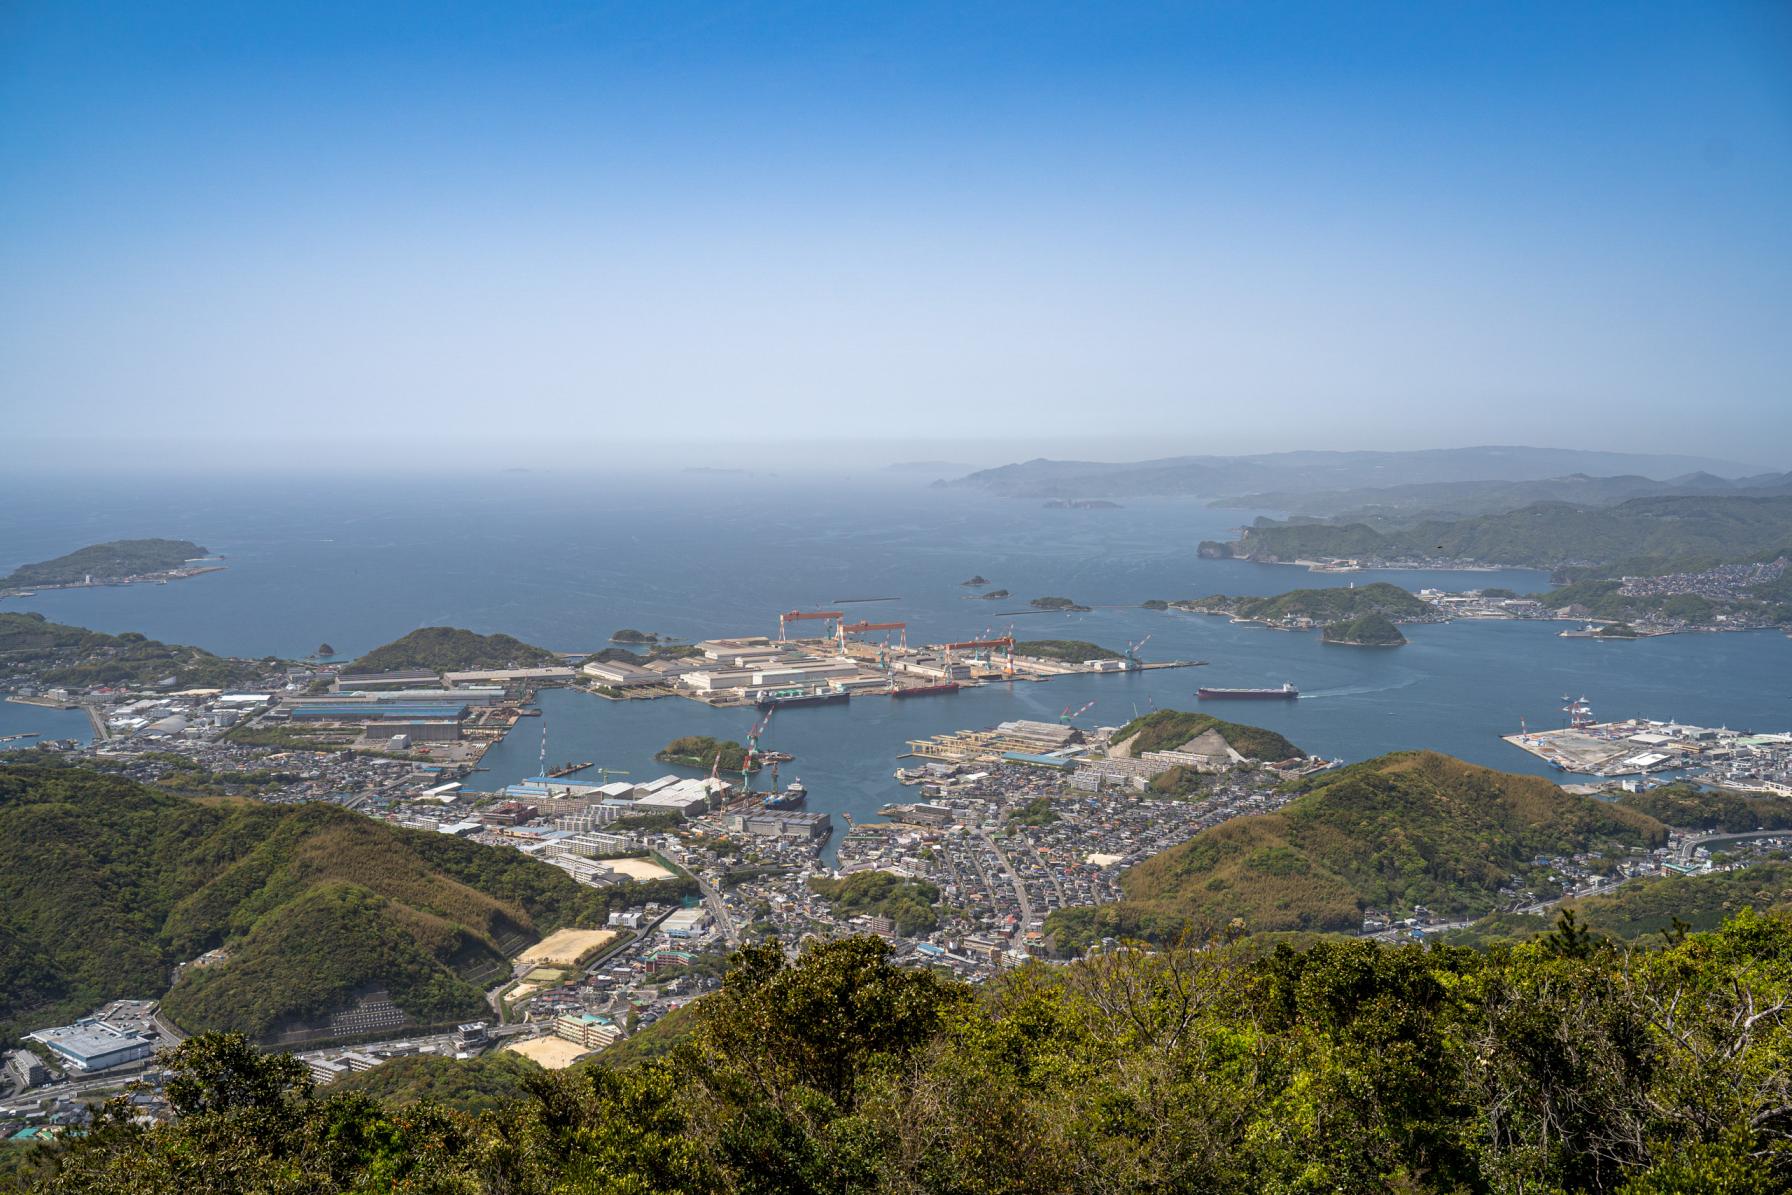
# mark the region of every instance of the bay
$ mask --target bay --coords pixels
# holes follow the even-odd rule
[[[1184,500],[1130,502],[1121,510],[1059,510],[962,491],[872,482],[606,477],[596,468],[577,474],[414,483],[362,481],[89,485],[77,493],[1,485],[0,567],[43,558],[106,539],[154,535],[192,539],[227,556],[227,571],[165,585],[50,592],[0,605],[110,632],[132,630],[229,654],[304,656],[326,641],[351,656],[426,624],[499,631],[560,650],[596,650],[624,625],[684,637],[775,633],[778,610],[832,608],[874,621],[907,620],[911,643],[1013,631],[1020,638],[1081,638],[1117,649],[1147,637],[1145,659],[1208,659],[1206,667],[1016,683],[900,702],[878,697],[780,712],[765,743],[798,756],[783,775],[805,780],[813,808],[868,818],[881,803],[913,795],[891,778],[908,740],[1019,717],[1051,720],[1092,700],[1082,725],[1114,724],[1153,708],[1193,708],[1195,685],[1298,685],[1297,702],[1202,703],[1211,713],[1276,729],[1309,751],[1350,760],[1421,746],[1501,769],[1546,774],[1546,767],[1496,736],[1562,723],[1561,698],[1586,696],[1600,718],[1640,716],[1764,730],[1792,729],[1792,639],[1777,632],[1678,636],[1623,642],[1558,638],[1561,623],[1467,622],[1409,627],[1407,647],[1375,650],[1324,645],[1317,636],[1233,625],[1223,618],[1140,609],[1141,600],[1391,581],[1409,588],[1503,586],[1524,592],[1548,587],[1541,572],[1313,574],[1300,569],[1197,559],[1195,546],[1255,516]],[[670,771],[650,758],[669,739],[692,732],[742,739],[754,718],[685,701],[609,702],[577,692],[542,693],[543,718],[527,720],[489,755],[475,786],[489,789],[536,773],[544,727],[550,763],[591,760],[642,778]],[[1072,615],[1027,613],[1027,599],[1062,595],[1097,608]],[[1012,592],[1012,601],[969,601],[960,582],[978,573]]]

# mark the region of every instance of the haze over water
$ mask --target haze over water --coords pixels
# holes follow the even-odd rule
[[[1547,575],[1535,571],[1316,574],[1295,568],[1197,559],[1196,545],[1256,516],[1187,500],[1130,501],[1120,510],[1047,510],[1038,502],[899,484],[678,477],[638,482],[528,475],[437,483],[87,484],[79,494],[8,486],[1,569],[112,538],[160,535],[191,539],[227,556],[227,571],[173,584],[44,593],[3,605],[110,632],[133,630],[234,655],[304,657],[325,641],[350,657],[426,624],[504,633],[559,650],[597,650],[621,626],[686,637],[775,633],[778,610],[825,608],[849,598],[899,598],[839,607],[873,621],[907,620],[912,643],[971,637],[1012,625],[1018,638],[1082,638],[1117,650],[1150,634],[1145,659],[1208,659],[1207,667],[991,687],[900,703],[880,698],[780,712],[766,743],[798,755],[785,774],[810,786],[812,808],[870,817],[879,804],[913,794],[890,777],[909,739],[1016,718],[1047,719],[1094,700],[1082,725],[1115,724],[1151,708],[1194,708],[1194,686],[1297,684],[1302,701],[1209,705],[1211,713],[1277,729],[1309,751],[1352,759],[1423,746],[1506,770],[1540,772],[1544,765],[1497,739],[1519,725],[1558,726],[1562,695],[1587,696],[1602,719],[1635,715],[1770,730],[1792,729],[1792,639],[1778,632],[1675,636],[1622,644],[1557,638],[1561,622],[1457,623],[1408,627],[1409,646],[1376,651],[1325,646],[1317,636],[1234,626],[1220,618],[1139,609],[1142,600],[1389,581],[1408,587],[1547,589]],[[550,763],[591,760],[644,778],[667,770],[650,756],[679,733],[743,737],[753,717],[678,699],[615,703],[577,693],[547,691],[543,719],[529,720],[487,756],[481,789],[535,775],[545,726]],[[0,733],[83,734],[84,718],[0,706]],[[1098,608],[1074,615],[1016,613],[1037,595],[1061,595]],[[968,601],[961,582],[976,573],[1014,594],[1006,601]]]

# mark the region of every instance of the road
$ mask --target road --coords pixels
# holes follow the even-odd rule
[[[1627,876],[1616,879],[1592,892],[1570,894],[1510,910],[1502,910],[1503,913],[1532,915],[1544,913],[1566,901],[1605,895],[1637,878],[1651,878]],[[1458,929],[1467,928],[1481,918],[1471,919],[1422,927],[1427,936]],[[1404,931],[1400,929],[1390,929],[1363,936],[1379,941],[1396,941]],[[1751,835],[1739,835],[1747,838]]]
[[[1792,837],[1792,830],[1782,830],[1758,831],[1710,834],[1683,840],[1676,849],[1676,861],[1683,865],[1689,864],[1695,852],[1702,847],[1707,847],[1715,843],[1763,838],[1784,837]]]
[[[699,887],[705,903],[715,920],[730,948],[739,946],[740,937],[719,891],[704,878],[693,871],[692,875]]]
[[[979,831],[980,836],[985,844],[993,853],[1006,873],[1015,892],[1020,909],[1020,921],[1012,938],[1023,938],[1033,919],[1033,909],[1026,891],[1026,886],[1019,873],[1013,866],[994,839],[987,831]]]

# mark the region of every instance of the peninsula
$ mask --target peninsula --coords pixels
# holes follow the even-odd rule
[[[54,559],[22,565],[0,581],[0,596],[15,596],[35,590],[164,582],[220,570],[224,567],[208,556],[207,549],[191,541],[167,539],[137,539],[115,541],[84,547]]]
[[[1256,622],[1282,629],[1305,629],[1349,621],[1373,613],[1389,620],[1410,621],[1440,620],[1442,616],[1432,605],[1400,587],[1383,581],[1357,587],[1300,589],[1269,597],[1214,595],[1170,603],[1173,607],[1190,612],[1227,615],[1235,621]]]

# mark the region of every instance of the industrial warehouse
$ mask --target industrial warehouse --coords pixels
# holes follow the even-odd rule
[[[718,707],[752,704],[761,709],[846,702],[856,696],[920,697],[950,693],[967,686],[996,682],[1041,681],[1072,673],[1103,673],[1190,666],[1190,661],[1143,662],[1136,653],[1143,643],[1129,645],[1125,655],[1101,652],[1101,658],[1071,659],[1028,654],[1012,633],[918,647],[909,646],[905,621],[849,622],[841,610],[786,611],[778,615],[778,635],[721,637],[701,641],[676,658],[590,661],[580,671],[596,693],[614,699],[649,699],[677,695]],[[821,635],[793,637],[792,627],[807,622],[821,622]]]

